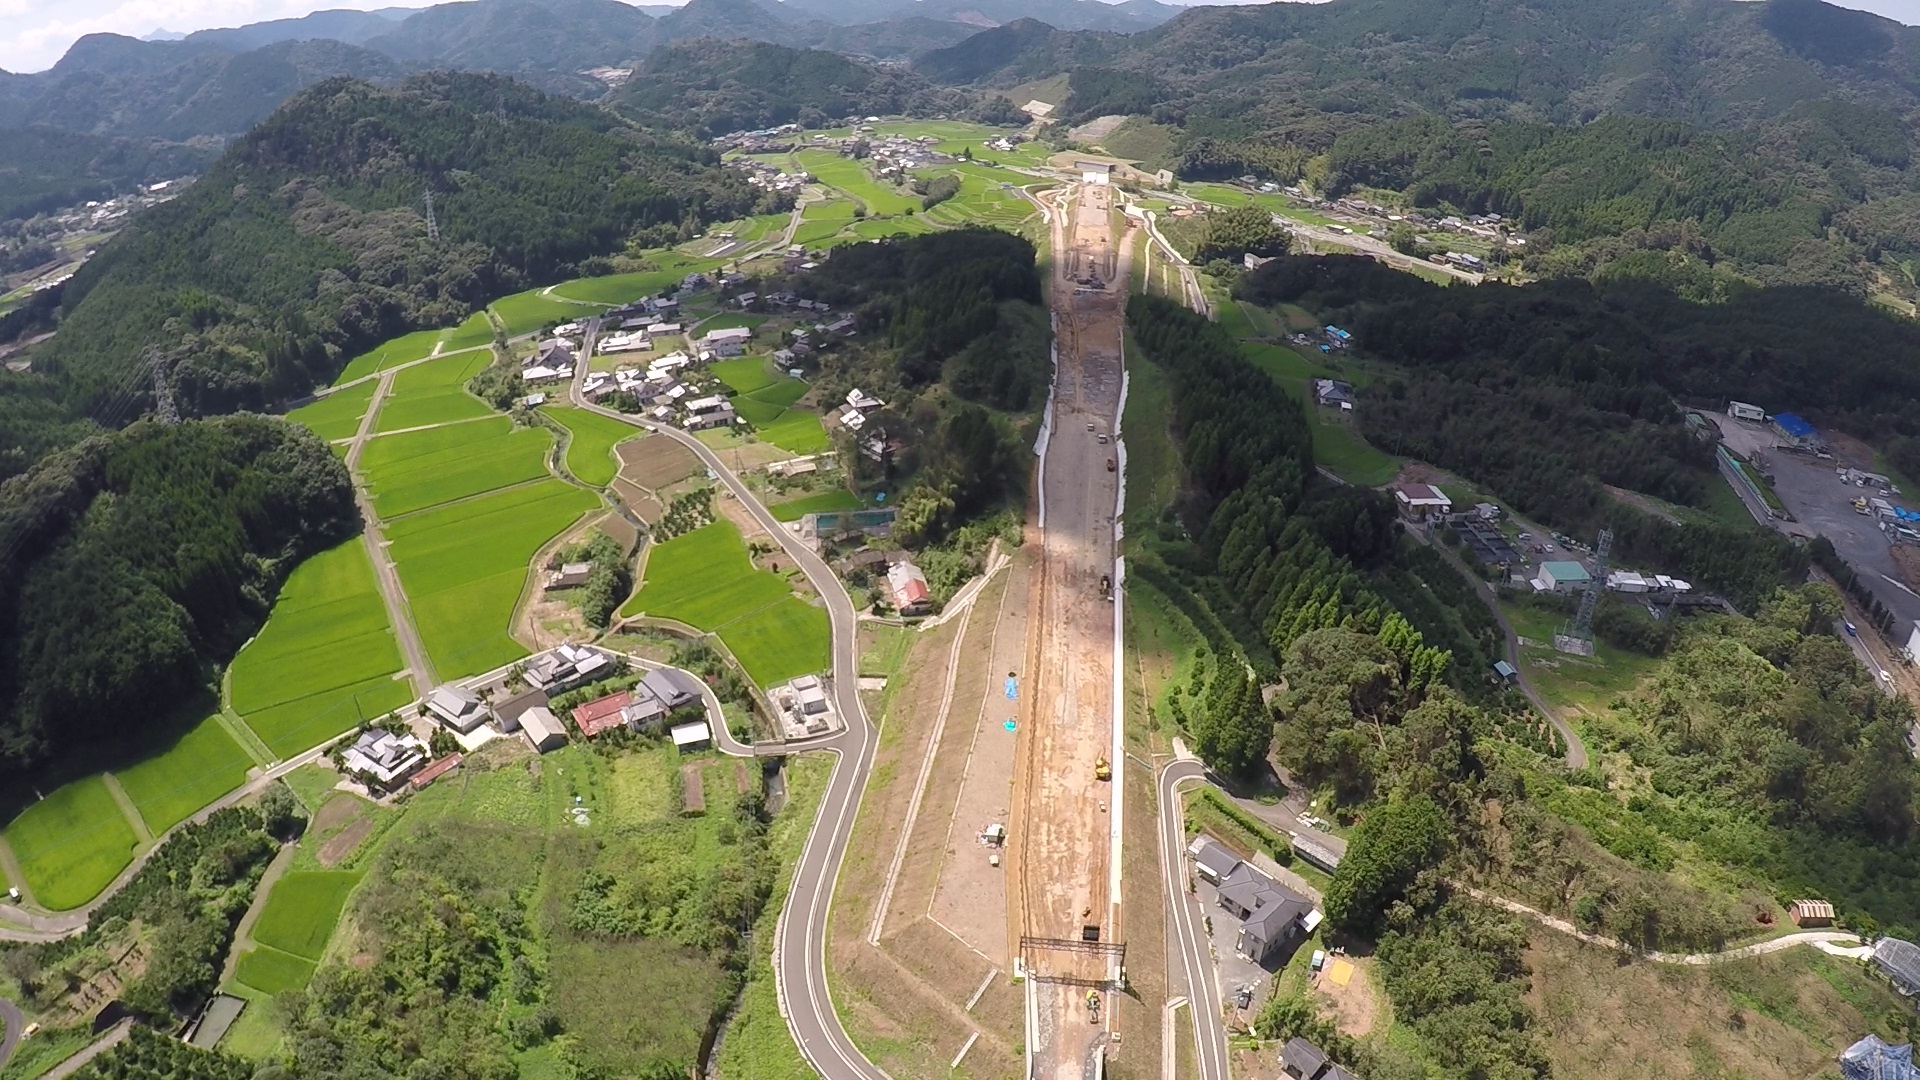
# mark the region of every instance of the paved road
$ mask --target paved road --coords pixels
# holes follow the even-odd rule
[[[1169,949],[1178,952],[1185,977],[1194,1029],[1199,1080],[1228,1080],[1228,1052],[1222,1005],[1209,938],[1205,931],[1200,903],[1186,888],[1185,832],[1178,794],[1181,784],[1205,781],[1205,768],[1195,760],[1179,760],[1162,769],[1156,785],[1162,862],[1170,923],[1173,931]]]
[[[800,856],[788,898],[780,916],[773,959],[780,1007],[802,1054],[827,1080],[890,1080],[853,1043],[840,1021],[828,989],[826,965],[827,921],[833,890],[873,762],[876,736],[858,693],[857,616],[849,595],[824,561],[789,532],[703,442],[677,427],[656,425],[589,401],[581,390],[599,320],[589,320],[583,357],[568,393],[574,405],[673,439],[690,449],[756,518],[812,583],[826,605],[831,624],[833,690],[846,730],[822,739],[789,745],[790,750],[820,749],[837,757],[812,828]]]
[[[0,997],[0,1068],[4,1068],[20,1038],[24,1027],[24,1017],[16,1005],[8,1000]]]

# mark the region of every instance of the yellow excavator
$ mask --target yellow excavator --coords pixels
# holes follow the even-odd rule
[[[1096,778],[1102,781],[1107,781],[1111,779],[1111,769],[1108,761],[1103,755],[1097,759],[1095,766],[1095,772]]]

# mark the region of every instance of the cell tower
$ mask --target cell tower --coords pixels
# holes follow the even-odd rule
[[[1596,547],[1594,571],[1580,600],[1574,619],[1568,627],[1555,635],[1554,646],[1558,652],[1591,657],[1594,653],[1593,620],[1603,591],[1608,571],[1608,562],[1613,535],[1611,529],[1605,529],[1600,533]]]
[[[425,195],[425,219],[430,242],[439,242],[439,234],[434,209],[431,189],[427,188]]]
[[[165,356],[157,346],[149,345],[143,353],[142,362],[149,370],[153,385],[156,418],[163,424],[170,426],[179,424],[180,418],[174,398]]]

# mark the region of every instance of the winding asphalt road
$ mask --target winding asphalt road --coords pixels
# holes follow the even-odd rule
[[[872,766],[877,738],[858,693],[857,616],[850,596],[825,562],[789,532],[703,442],[677,427],[654,424],[589,401],[582,390],[600,320],[589,320],[582,356],[568,394],[574,406],[671,438],[693,452],[781,546],[822,597],[831,620],[833,693],[846,729],[832,736],[785,746],[787,751],[822,750],[837,756],[825,793],[797,864],[790,892],[779,918],[773,959],[780,1007],[804,1058],[827,1080],[891,1080],[854,1045],[840,1021],[828,989],[826,965],[827,921],[833,890]],[[723,749],[740,744],[714,733]]]
[[[1161,856],[1170,921],[1174,931],[1172,947],[1179,952],[1193,1019],[1199,1080],[1228,1080],[1228,1052],[1222,1005],[1209,938],[1205,932],[1200,901],[1185,888],[1184,822],[1177,789],[1184,783],[1205,781],[1205,768],[1199,761],[1182,758],[1162,769],[1156,784],[1160,828]]]
[[[24,1017],[16,1005],[8,1000],[0,997],[0,1068],[4,1068],[20,1038],[24,1029]]]

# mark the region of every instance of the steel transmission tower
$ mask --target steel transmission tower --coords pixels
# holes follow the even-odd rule
[[[170,426],[179,424],[180,418],[174,398],[169,371],[164,354],[157,346],[149,345],[143,353],[142,364],[149,369],[153,386],[156,418],[163,424]]]
[[[1610,528],[1600,533],[1596,547],[1594,571],[1581,598],[1572,623],[1564,630],[1555,636],[1554,645],[1557,651],[1590,657],[1594,652],[1593,620],[1605,586],[1613,534]]]
[[[438,242],[440,237],[434,210],[431,188],[427,188],[425,195],[425,219],[430,242]]]

